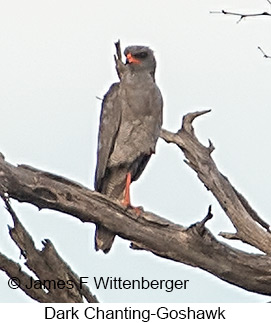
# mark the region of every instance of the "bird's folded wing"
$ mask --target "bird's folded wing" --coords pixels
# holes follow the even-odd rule
[[[110,88],[104,98],[102,106],[102,110],[100,122],[100,126],[98,140],[97,164],[96,168],[95,179],[95,188],[97,191],[101,191],[103,179],[105,175],[109,157],[113,150],[116,137],[118,133],[121,118],[121,114],[120,107],[118,103],[118,99],[119,83],[114,83]]]

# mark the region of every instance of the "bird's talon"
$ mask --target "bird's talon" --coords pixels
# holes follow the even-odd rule
[[[143,207],[139,206],[140,207],[133,207],[133,211],[136,215],[138,218],[144,210]]]

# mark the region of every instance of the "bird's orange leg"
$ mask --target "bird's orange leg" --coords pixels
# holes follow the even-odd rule
[[[129,207],[133,209],[138,217],[142,211],[139,207],[133,207],[131,206],[130,193],[131,178],[131,174],[129,171],[127,174],[126,180],[126,184],[124,192],[124,198],[121,202],[125,207]]]
[[[130,197],[130,190],[131,178],[131,174],[129,171],[127,174],[126,180],[126,184],[124,192],[124,198],[122,202],[123,205],[129,207],[127,206],[131,206]]]

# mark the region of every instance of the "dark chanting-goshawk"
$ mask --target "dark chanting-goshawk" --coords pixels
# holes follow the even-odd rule
[[[130,46],[125,49],[126,63],[120,76],[120,82],[114,83],[104,97],[102,104],[98,141],[97,163],[95,177],[95,190],[117,201],[126,206],[131,206],[130,197],[130,186],[131,182],[136,181],[144,170],[151,156],[155,151],[156,144],[160,133],[162,122],[162,113],[163,101],[160,91],[155,82],[155,75],[156,63],[153,52],[150,48],[143,46]],[[95,237],[95,250],[101,250],[106,253],[110,250],[114,240],[115,234],[97,223]]]

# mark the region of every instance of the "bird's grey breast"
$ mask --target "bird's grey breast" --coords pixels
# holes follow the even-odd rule
[[[131,117],[140,118],[145,118],[145,116],[151,115],[158,114],[160,109],[162,105],[162,99],[160,91],[153,79],[149,73],[139,73],[137,74],[127,73],[120,83],[120,96],[124,99],[123,102],[126,105],[122,108],[130,113]]]
[[[146,74],[134,75],[129,73],[121,80],[119,90],[119,100],[121,111],[121,119],[119,131],[116,140],[114,150],[109,161],[111,165],[118,164],[135,160],[140,155],[144,154],[148,155],[155,150],[155,146],[160,132],[162,121],[162,97],[159,89],[150,74]]]

